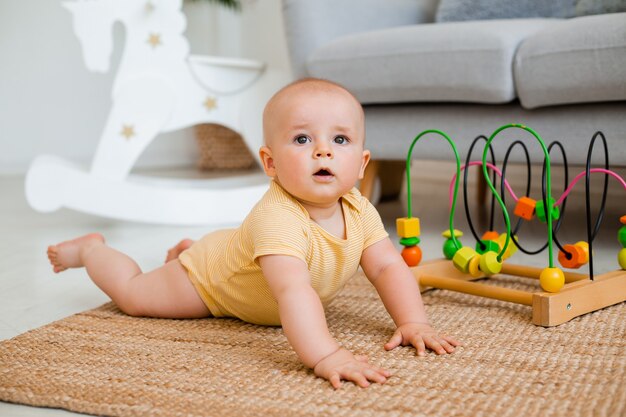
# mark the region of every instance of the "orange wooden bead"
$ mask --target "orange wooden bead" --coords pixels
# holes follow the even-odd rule
[[[559,251],[558,258],[559,263],[565,268],[576,269],[580,267],[585,264],[586,253],[580,246],[568,244],[563,246],[564,251]],[[567,254],[569,254],[569,260]]]
[[[580,241],[575,243],[575,246],[580,247],[583,251],[585,255],[583,262],[585,264],[587,264],[589,261],[589,246],[587,242],[585,241]]]
[[[411,247],[406,247],[402,250],[401,255],[404,260],[408,266],[412,267],[413,266],[417,266],[420,262],[422,258],[422,252],[419,246],[409,246]]]
[[[626,215],[624,215],[620,217],[620,221],[622,225],[623,224],[626,225]]]
[[[488,231],[484,233],[481,239],[482,240],[489,240],[494,241],[498,239],[499,235],[499,233],[495,231]]]
[[[534,199],[527,197],[520,197],[517,202],[514,212],[515,215],[522,218],[526,220],[532,220],[533,216],[535,212],[536,202]]]

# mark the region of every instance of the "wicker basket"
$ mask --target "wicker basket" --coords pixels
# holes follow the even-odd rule
[[[229,169],[243,169],[250,168],[255,165],[255,160],[240,134],[224,126],[217,124],[200,124],[195,127],[196,137],[200,152],[200,156],[198,162],[198,168],[202,170]]]

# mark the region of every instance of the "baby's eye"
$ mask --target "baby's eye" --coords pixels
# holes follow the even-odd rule
[[[334,138],[334,143],[341,144],[345,144],[349,142],[349,139],[344,136],[338,136]]]
[[[310,138],[306,136],[302,135],[295,137],[294,141],[299,144],[305,144],[308,142],[310,142]]]

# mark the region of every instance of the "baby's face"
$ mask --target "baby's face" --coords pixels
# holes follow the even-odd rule
[[[348,93],[339,89],[324,90],[296,87],[293,92],[285,95],[275,102],[265,120],[265,133],[267,144],[260,150],[266,173],[277,180],[286,190],[304,204],[322,207],[335,204],[341,196],[349,191],[363,175],[364,170],[369,158],[369,151],[364,150],[364,121],[361,107]]]

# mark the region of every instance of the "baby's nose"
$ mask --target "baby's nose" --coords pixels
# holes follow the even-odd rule
[[[315,153],[315,157],[318,158],[324,158],[322,157],[332,158],[333,156],[332,148],[325,143],[321,143],[316,146]]]
[[[316,155],[317,158],[328,157],[328,158],[332,158],[333,155],[331,151],[329,150],[318,150],[315,155]]]

